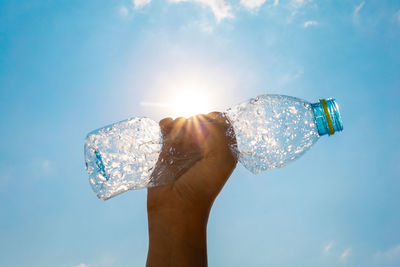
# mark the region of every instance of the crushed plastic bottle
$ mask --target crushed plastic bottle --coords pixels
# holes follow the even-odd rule
[[[328,133],[325,129],[325,121],[319,123],[316,119],[316,109],[320,108],[321,103],[312,104],[300,99],[294,97],[278,95],[263,95],[237,105],[232,108],[227,110],[227,115],[233,126],[236,135],[237,149],[235,152],[240,162],[253,173],[259,173],[265,170],[284,166],[302,155],[318,140],[320,136]],[[325,101],[332,110],[330,117],[337,118],[334,122],[336,131],[341,131],[343,127],[341,121],[338,107],[334,100],[327,100]]]
[[[105,200],[128,190],[133,189],[139,189],[145,187],[149,183],[152,172],[158,159],[162,144],[161,132],[158,123],[148,118],[133,118],[113,124],[89,133],[86,139],[85,146],[85,152],[86,168],[89,175],[89,181],[94,191],[98,197]]]
[[[338,106],[334,99],[321,100],[317,103],[312,104],[308,102],[294,97],[279,95],[262,95],[237,105],[227,110],[225,114],[233,127],[233,131],[226,133],[235,135],[237,146],[232,146],[231,150],[242,164],[253,173],[259,173],[265,170],[284,166],[302,155],[323,135],[330,135],[343,130],[343,126]],[[133,118],[113,124],[89,133],[85,143],[85,159],[90,183],[94,191],[99,198],[105,200],[128,190],[160,185],[164,182],[154,183],[151,179],[162,145],[162,136],[157,122],[147,118]]]

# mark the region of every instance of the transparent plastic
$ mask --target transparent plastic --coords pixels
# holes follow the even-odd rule
[[[241,163],[253,173],[259,173],[268,169],[281,167],[289,163],[299,157],[313,145],[318,140],[319,136],[311,104],[303,100],[294,97],[278,95],[263,95],[242,103],[228,110],[227,115],[233,126],[236,135],[237,149],[232,148]]]
[[[237,146],[232,146],[231,150],[242,164],[253,173],[259,173],[265,170],[284,166],[303,155],[321,136],[327,134],[328,124],[327,115],[331,121],[335,131],[341,131],[343,127],[338,106],[333,98],[326,100],[328,115],[325,111],[321,103],[312,104],[306,101],[293,97],[280,95],[262,95],[237,105],[227,110],[226,115],[234,129],[225,134],[235,135]],[[90,183],[94,191],[99,198],[105,200],[128,190],[137,189],[165,184],[165,181],[152,180],[152,175],[162,147],[162,137],[158,123],[148,118],[133,118],[113,124],[89,133],[85,143],[85,159]]]
[[[105,200],[128,190],[144,188],[149,184],[151,175],[158,159],[162,144],[161,132],[158,123],[148,118],[133,118],[113,124],[89,133],[86,139],[85,146],[85,154],[86,168],[89,175],[89,181],[93,190],[99,198]]]

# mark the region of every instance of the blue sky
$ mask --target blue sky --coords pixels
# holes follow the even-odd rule
[[[85,135],[93,129],[133,116],[146,116],[158,120],[166,116],[175,116],[184,111],[176,102],[188,91],[202,94],[204,111],[222,110],[251,97],[266,93],[286,94],[313,101],[326,97],[335,97],[340,105],[344,123],[344,132],[330,137],[324,137],[300,159],[286,167],[254,175],[239,165],[215,203],[208,225],[209,266],[400,266],[400,143],[398,139],[400,128],[400,2],[375,0],[355,1],[279,0],[190,0],[152,1],[148,0],[46,1],[2,1],[0,6],[0,265],[9,267],[24,266],[94,267],[99,266],[144,266],[147,251],[146,190],[130,191],[103,203],[92,193],[84,167],[83,146]]]

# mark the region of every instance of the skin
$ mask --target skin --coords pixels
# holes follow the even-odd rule
[[[231,128],[229,124],[221,113],[214,112],[206,115],[199,115],[187,119],[183,118],[172,119],[168,118],[160,121],[160,125],[164,139],[162,151],[154,172],[153,182],[156,186],[162,181],[167,181],[168,184],[149,188],[147,198],[149,237],[149,247],[146,267],[158,266],[189,266],[193,267],[200,266],[207,266],[207,250],[206,233],[209,214],[215,200],[234,169],[237,162],[228,145],[235,145],[235,139],[226,134]]]

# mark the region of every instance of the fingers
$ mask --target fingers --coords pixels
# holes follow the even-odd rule
[[[221,117],[221,114],[223,113],[215,111],[213,112],[211,112],[206,115],[208,117],[214,120],[219,119],[217,118]]]
[[[159,123],[159,125],[161,129],[162,134],[165,136],[170,131],[170,127],[169,126],[173,120],[173,119],[169,117],[167,118],[162,119]]]
[[[181,126],[185,123],[187,119],[183,117],[177,117],[176,119],[172,121],[171,128],[176,128],[177,126]]]
[[[183,117],[179,117],[175,119],[170,118],[168,117],[169,118],[162,119],[159,123],[164,140],[173,140],[177,141],[183,138],[184,128],[184,127],[187,123],[187,119]]]
[[[226,115],[226,113],[220,112],[211,112],[206,115],[206,116],[213,120],[223,124],[229,123],[229,121]]]
[[[179,117],[175,119],[169,118],[169,117],[164,119],[159,122],[161,129],[164,135],[171,134],[175,136],[179,134],[183,129],[188,130],[194,127],[199,129],[204,128],[206,122],[215,123],[221,126],[227,130],[230,126],[230,122],[225,113],[217,112],[211,112],[207,114],[200,114],[193,116],[189,118]]]
[[[179,117],[175,119],[173,119],[169,117],[162,119],[159,123],[161,130],[166,134],[171,132],[171,130],[175,129],[180,128],[185,124],[186,120],[187,119],[183,117]]]
[[[225,134],[228,134],[228,130],[232,127],[231,126],[230,122],[225,113],[217,112],[211,112],[207,114],[200,114],[189,118],[179,117],[175,119],[170,118],[166,118],[160,121],[160,125],[164,138],[168,138],[168,140],[177,142],[185,140],[187,142],[201,143],[208,137],[211,132],[216,130],[225,132]]]
[[[168,127],[167,126],[173,119],[169,117],[162,119],[159,123],[160,127],[164,128]]]
[[[170,131],[169,133],[171,138],[178,140],[179,139],[183,138],[184,128],[185,124],[186,126],[187,120],[183,117],[179,117],[169,123],[171,124],[168,126],[170,127]]]
[[[206,115],[205,115],[208,119],[209,120],[220,125],[226,130],[230,128],[231,126],[230,120],[228,118],[226,114],[227,113],[215,112],[211,112]]]
[[[221,126],[224,132],[227,144],[231,147],[236,148],[237,146],[236,136],[234,130],[233,126],[226,113],[216,112],[212,112],[205,115],[211,118],[214,122]]]

